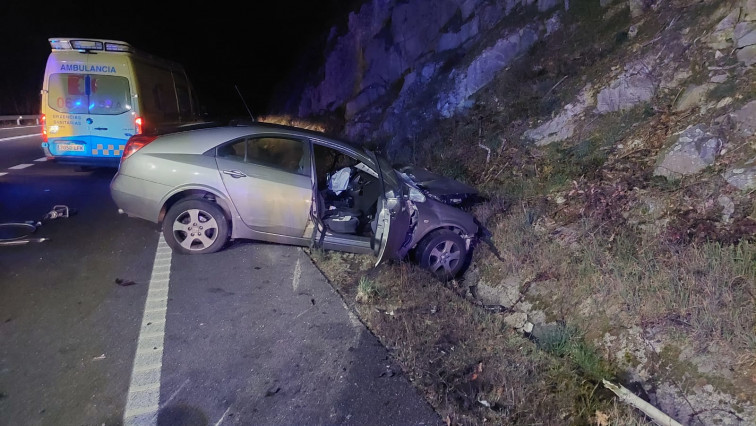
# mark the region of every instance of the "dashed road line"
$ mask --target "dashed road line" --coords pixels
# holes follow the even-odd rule
[[[37,134],[33,134],[29,135],[25,135],[17,136],[10,137],[0,138],[0,142],[6,141],[19,139],[33,137],[38,137],[41,135]]]
[[[8,168],[8,170],[18,170],[25,169],[25,168],[33,166],[33,164],[25,163],[26,164],[21,164],[14,166]]]
[[[160,388],[164,336],[167,305],[167,297],[170,274],[171,256],[171,250],[161,233],[158,243],[145,305],[139,337],[137,344],[125,410],[123,416],[123,424],[128,425],[156,425],[159,408]]]
[[[6,172],[0,172],[0,177],[9,174]]]
[[[293,276],[292,285],[294,292],[298,292],[299,283],[301,275],[301,268],[300,259],[298,258],[294,269]]]
[[[33,160],[35,162],[43,162],[47,161],[47,157],[43,157]]]
[[[26,125],[24,126],[18,126],[2,127],[1,126],[0,131],[5,130],[13,130],[29,128],[39,128],[42,126],[40,125]]]

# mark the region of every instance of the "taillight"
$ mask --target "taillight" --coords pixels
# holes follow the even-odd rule
[[[125,145],[121,159],[121,163],[126,159],[151,142],[157,138],[157,136],[135,135],[130,138]]]
[[[48,138],[46,124],[46,116],[45,114],[41,114],[41,131],[42,141],[46,143],[47,141],[48,143]]]
[[[137,135],[142,134],[143,130],[143,121],[142,117],[136,117],[134,121],[135,125],[135,132]]]

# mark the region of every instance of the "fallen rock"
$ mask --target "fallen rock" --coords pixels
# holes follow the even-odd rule
[[[737,127],[737,131],[747,138],[756,134],[756,101],[751,101],[738,110],[730,114],[730,116]]]
[[[504,323],[516,329],[520,330],[524,328],[527,322],[527,314],[521,312],[518,312],[508,315],[503,319]],[[532,332],[532,325],[530,329]]]
[[[515,277],[510,277],[505,279],[496,287],[490,286],[483,282],[478,283],[476,290],[477,297],[483,304],[490,305],[500,305],[509,308],[513,306],[520,297],[520,292],[519,288],[521,283],[519,279]]]
[[[700,124],[682,132],[675,143],[666,150],[660,163],[655,169],[654,174],[672,179],[677,179],[686,175],[696,174],[713,163],[719,154],[722,147],[722,140],[708,132],[708,126]]]
[[[742,165],[744,166],[734,168],[726,171],[723,176],[728,183],[741,190],[750,190],[756,188],[756,165]]]
[[[722,222],[727,224],[732,222],[732,215],[735,210],[735,206],[733,201],[728,197],[723,195],[718,197],[717,202],[722,208]]]
[[[712,84],[704,84],[699,86],[689,86],[679,98],[674,107],[675,112],[684,111],[701,105],[705,102],[707,93],[716,85]]]

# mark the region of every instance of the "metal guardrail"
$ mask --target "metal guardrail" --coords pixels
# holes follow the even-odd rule
[[[0,116],[0,122],[15,121],[17,126],[22,124],[20,122],[30,120],[28,121],[34,120],[35,124],[40,124],[40,115],[6,115],[4,116]]]

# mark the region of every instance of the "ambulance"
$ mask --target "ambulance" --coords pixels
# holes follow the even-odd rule
[[[42,119],[42,147],[48,160],[77,165],[117,167],[126,142],[132,136],[139,134],[157,134],[189,124],[201,122],[198,102],[191,84],[184,70],[179,64],[147,54],[122,41],[86,38],[49,38],[52,51],[48,58],[43,82],[41,107]]]

